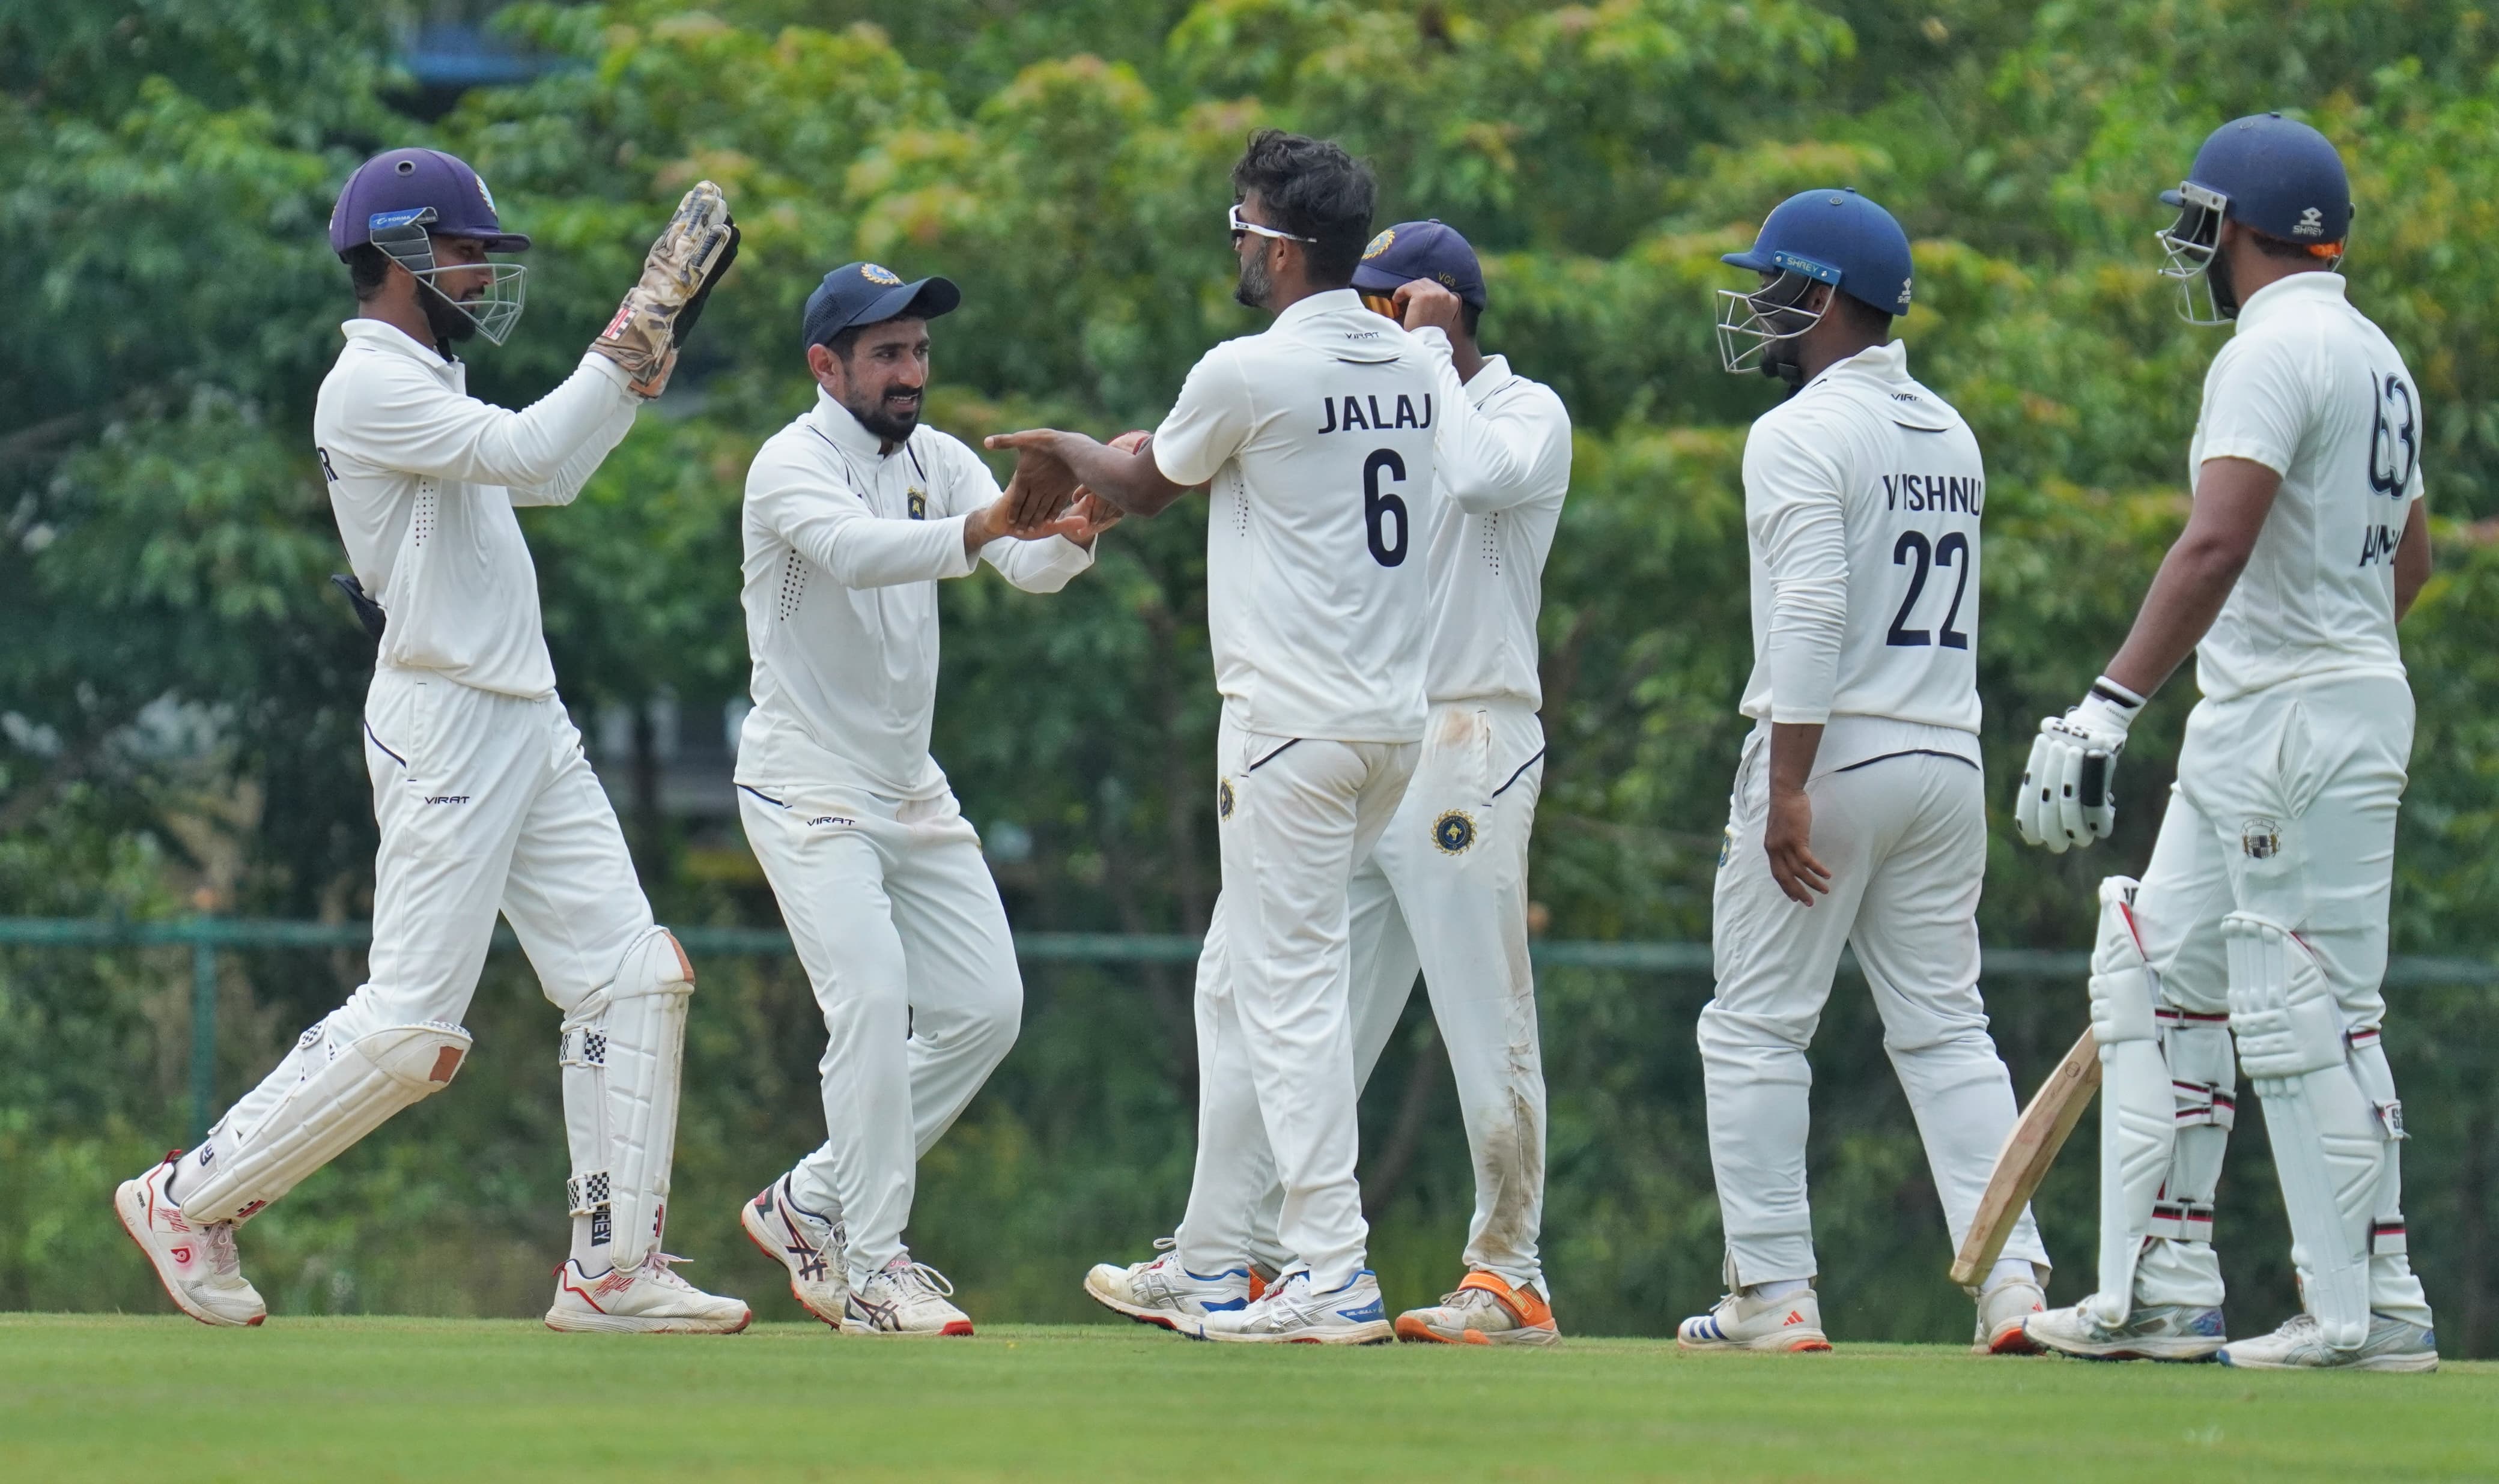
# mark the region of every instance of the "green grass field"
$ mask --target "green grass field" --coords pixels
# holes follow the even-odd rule
[[[773,1325],[727,1339],[565,1337],[517,1321],[278,1319],[260,1332],[211,1331],[176,1317],[0,1316],[0,1477],[15,1481],[122,1480],[795,1479],[1688,1478],[1902,1480],[2024,1479],[2487,1479],[2499,1474],[2499,1363],[2452,1364],[2434,1376],[2246,1374],[2209,1367],[2097,1366],[2042,1359],[1982,1361],[1943,1347],[1852,1346],[1819,1357],[1683,1357],[1657,1340],[1581,1339],[1545,1354],[1401,1346],[1356,1350],[1216,1348],[1131,1327],[997,1327],[969,1341],[846,1341],[816,1326]]]

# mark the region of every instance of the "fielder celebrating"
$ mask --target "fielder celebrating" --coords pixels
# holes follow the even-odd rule
[[[1908,374],[1906,347],[1888,339],[1913,293],[1910,243],[1888,211],[1850,190],[1810,190],[1785,201],[1767,218],[1754,248],[1723,260],[1761,275],[1758,291],[1722,290],[1721,350],[1729,371],[1757,368],[1796,390],[1752,427],[1743,462],[1756,661],[1740,709],[1757,722],[1738,765],[1712,912],[1717,991],[1699,1017],[1711,1151],[1726,1241],[1727,1298],[1677,1329],[1687,1350],[1824,1350],[1805,1177],[1809,1044],[1845,943],[1864,967],[1957,1244],[1970,1223],[2016,1109],[2009,1078],[1986,1030],[1975,918],[1986,855],[1975,652],[1984,468],[1975,437],[1957,412]],[[1975,1347],[1983,1352],[2026,1349],[2021,1321],[2042,1306],[2047,1255],[2027,1210],[1997,1265],[1980,1280]]]
[[[2181,213],[2161,238],[2192,323],[2237,327],[2208,371],[2191,455],[2193,511],[2148,592],[2128,638],[2079,706],[2042,722],[2016,806],[2023,837],[2060,853],[2108,835],[2115,812],[2106,785],[2134,717],[2191,650],[2203,696],[2190,714],[2175,784],[2143,879],[2106,879],[2089,995],[2103,1072],[2099,1288],[2079,1306],[2032,1317],[2029,1336],[2055,1351],[2099,1358],[2205,1359],[2258,1369],[2435,1370],[2433,1317],[2408,1261],[2400,1201],[2401,1107],[2380,1039],[2395,827],[2415,716],[2395,629],[2429,574],[2419,396],[2400,353],[2350,304],[2338,268],[2353,209],[2345,168],[2330,143],[2309,126],[2269,114],[2237,119],[2212,134],[2168,202]],[[2261,1098],[2293,1239],[2303,1308],[2271,1336],[2224,1344],[2212,1210],[2235,1103],[2231,1037]]]
[[[1351,281],[1366,306],[1412,329],[1441,380],[1435,462],[1440,493],[1427,543],[1432,610],[1426,690],[1432,706],[1415,773],[1394,817],[1349,886],[1350,985],[1356,1074],[1366,1083],[1421,972],[1453,1066],[1476,1173],[1477,1206],[1465,1252],[1467,1276],[1441,1304],[1398,1316],[1395,1334],[1412,1341],[1545,1344],[1559,1339],[1538,1253],[1544,1163],[1544,1097],[1527,927],[1526,861],[1543,758],[1536,628],[1542,572],[1570,478],[1570,418],[1557,396],[1479,350],[1475,334],[1486,300],[1481,268],[1464,237],[1438,221],[1401,222],[1374,239]],[[1096,1266],[1086,1284],[1098,1303],[1148,1322],[1183,1327],[1247,1303],[1252,1272],[1284,1264],[1274,1226],[1281,1198],[1252,1089],[1237,1082],[1208,1089],[1198,1178],[1183,1236],[1205,1272],[1193,1271],[1177,1246],[1143,1264]]]
[[[745,1304],[696,1290],[674,1274],[661,1246],[673,1147],[683,1031],[695,976],[671,934],[655,923],[611,808],[560,701],[541,629],[534,569],[513,508],[569,502],[665,382],[711,287],[733,257],[737,234],[718,186],[698,183],[651,250],[641,278],[568,380],[518,414],[469,398],[453,345],[478,334],[500,344],[520,313],[524,268],[486,258],[531,242],[503,229],[485,185],[465,162],[432,149],[397,149],[369,160],[347,180],[330,224],[331,243],[348,266],[359,307],[315,406],[317,452],[357,581],[347,584],[380,648],[366,708],[366,753],[380,831],[369,980],[223,1116],[199,1145],[120,1185],[115,1210],[179,1307],[211,1325],[259,1325],[266,1306],[240,1270],[235,1229],[389,1117],[450,1082],[471,1044],[461,1024],[501,909],[560,1012],[573,1237],[546,1322],[554,1330],[730,1333],[749,1323]]]
[[[1131,449],[1047,430],[991,439],[1055,482],[1036,489],[1027,516],[1043,515],[1072,478],[1131,514],[1155,515],[1193,486],[1214,484],[1208,541],[1209,625],[1222,704],[1216,784],[1223,886],[1199,969],[1197,1006],[1202,1107],[1196,1178],[1176,1251],[1187,1272],[1221,1273],[1241,1267],[1240,1211],[1277,1181],[1281,1276],[1252,1302],[1246,1293],[1186,1326],[1215,1340],[1370,1343],[1393,1339],[1376,1278],[1364,1263],[1367,1235],[1356,1178],[1358,1082],[1349,992],[1348,883],[1400,804],[1424,733],[1430,604],[1419,538],[1434,528],[1436,414],[1448,410],[1435,363],[1401,327],[1366,310],[1349,284],[1370,234],[1377,189],[1369,171],[1334,144],[1264,129],[1236,165],[1230,225],[1240,269],[1237,298],[1277,315],[1267,332],[1218,344],[1197,364],[1160,428]],[[1233,1118],[1225,1101],[1249,1092],[1256,1119]],[[1245,1121],[1255,1151],[1233,1148],[1229,1131]]]
[[[798,1302],[844,1334],[968,1337],[974,1329],[937,1271],[912,1260],[903,1246],[919,1159],[952,1125],[1016,1040],[1023,995],[1008,924],[977,837],[928,749],[938,667],[938,580],[969,575],[984,559],[1022,590],[1055,593],[1090,565],[1094,537],[1120,515],[1094,500],[1029,530],[1009,523],[1022,489],[1005,491],[961,441],[919,424],[929,371],[929,321],[957,307],[958,288],[941,276],[907,282],[880,265],[855,262],[828,273],[806,304],[802,343],[819,390],[814,406],[765,442],[749,470],[743,515],[743,592],[754,677],[734,772],[744,828],[775,892],[828,1029],[822,1072],[828,1140],[742,1209],[741,1223],[756,1245],[784,1264]]]

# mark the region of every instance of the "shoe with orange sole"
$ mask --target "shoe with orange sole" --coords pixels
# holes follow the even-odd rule
[[[1531,1287],[1514,1287],[1493,1273],[1477,1269],[1469,1273],[1457,1290],[1444,1296],[1440,1305],[1407,1311],[1395,1321],[1395,1335],[1403,1341],[1497,1345],[1554,1345],[1561,1338],[1548,1303]]]

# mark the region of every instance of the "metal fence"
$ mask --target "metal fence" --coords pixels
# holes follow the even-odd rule
[[[371,941],[371,923],[190,917],[167,919],[0,918],[0,948],[184,947],[191,952],[189,1074],[192,1138],[205,1134],[214,1111],[219,952],[271,949],[362,949]],[[1186,934],[1016,933],[1016,952],[1024,963],[1190,963],[1198,956],[1201,939]],[[1531,945],[1537,968],[1578,968],[1659,973],[1707,973],[1712,963],[1707,945],[1677,942],[1544,940]],[[1982,951],[1983,977],[1994,980],[2083,979],[2091,955],[2083,952],[1996,948]],[[692,956],[785,956],[794,952],[786,930],[738,927],[671,928]],[[2499,985],[2499,964],[2478,959],[2410,955],[2391,960],[2387,984]],[[493,946],[500,951],[518,947],[508,928],[499,928]],[[1843,956],[1842,973],[1858,973],[1853,958]]]

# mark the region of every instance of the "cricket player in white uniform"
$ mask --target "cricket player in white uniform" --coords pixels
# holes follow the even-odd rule
[[[700,1292],[673,1274],[661,1243],[673,1149],[682,1042],[694,973],[672,936],[654,922],[615,818],[561,701],[541,630],[535,573],[513,508],[569,502],[665,382],[709,290],[734,254],[736,233],[717,185],[698,183],[649,254],[642,277],[568,380],[517,414],[470,398],[452,345],[478,333],[500,344],[520,310],[523,269],[485,256],[530,243],[502,228],[486,187],[465,163],[433,149],[396,149],[368,161],[347,181],[331,223],[331,244],[348,264],[360,306],[315,405],[317,451],[355,578],[341,579],[380,646],[365,715],[365,750],[380,830],[369,980],[222,1117],[200,1145],[119,1186],[115,1210],[179,1307],[208,1324],[259,1325],[266,1307],[241,1272],[234,1230],[390,1116],[449,1083],[471,1045],[461,1024],[501,910],[559,1011],[574,1235],[546,1321],[555,1330],[734,1333],[750,1320],[744,1303]]]
[[[1366,1083],[1421,972],[1452,1064],[1476,1173],[1477,1197],[1462,1283],[1440,1304],[1399,1315],[1394,1332],[1411,1341],[1549,1345],[1559,1338],[1537,1246],[1543,1190],[1545,1100],[1528,944],[1526,872],[1543,753],[1536,629],[1542,573],[1570,479],[1569,413],[1549,388],[1512,372],[1503,357],[1482,355],[1475,333],[1486,300],[1480,264],[1461,234],[1435,220],[1391,226],[1368,247],[1352,285],[1375,311],[1403,321],[1431,358],[1443,384],[1435,429],[1439,500],[1427,542],[1433,617],[1426,689],[1432,707],[1415,773],[1394,818],[1350,883],[1351,996],[1357,1076]],[[1210,1087],[1201,1131],[1201,1167],[1230,1170],[1228,1179],[1200,1178],[1183,1237],[1149,1262],[1099,1265],[1087,1275],[1087,1293],[1116,1312],[1173,1328],[1247,1304],[1253,1282],[1285,1263],[1275,1230],[1282,1193],[1248,1086]]]
[[[813,406],[763,445],[749,470],[743,515],[743,594],[754,676],[734,774],[744,828],[778,900],[828,1026],[822,1072],[827,1140],[741,1210],[749,1239],[787,1267],[794,1297],[840,1333],[893,1336],[971,1336],[945,1277],[904,1250],[918,1161],[956,1120],[1016,1040],[1023,995],[1007,919],[977,837],[928,749],[939,660],[938,581],[969,575],[984,559],[1022,590],[1055,593],[1090,565],[1094,535],[1119,516],[1094,504],[1031,529],[1009,529],[1015,500],[959,439],[919,424],[929,369],[929,321],[958,306],[957,286],[940,276],[908,282],[875,263],[852,263],[828,274],[805,306],[804,352],[820,389]]]
[[[1277,312],[1270,330],[1216,346],[1195,367],[1162,425],[1133,451],[1053,431],[994,438],[1133,514],[1154,515],[1192,487],[1213,483],[1208,554],[1210,633],[1222,701],[1215,791],[1224,885],[1200,968],[1197,1002],[1202,1107],[1197,1178],[1178,1246],[1185,1262],[1199,1263],[1198,1212],[1211,1206],[1228,1221],[1267,1184],[1250,1163],[1208,1138],[1227,1097],[1250,1090],[1282,1199],[1277,1217],[1282,1273],[1257,1300],[1205,1315],[1195,1326],[1209,1340],[1369,1343],[1394,1339],[1372,1271],[1356,1176],[1358,1078],[1350,1004],[1348,882],[1391,819],[1414,768],[1427,713],[1428,534],[1435,527],[1435,416],[1447,410],[1436,364],[1402,327],[1366,309],[1348,284],[1370,235],[1376,189],[1369,172],[1334,145],[1268,129],[1255,135],[1234,172],[1233,232],[1243,303]],[[1243,1256],[1237,1242],[1205,1247],[1230,1267]],[[1252,1184],[1246,1204],[1229,1189],[1248,1169]]]
[[[1768,217],[1753,249],[1724,259],[1762,277],[1756,291],[1722,291],[1721,348],[1730,371],[1758,368],[1796,389],[1750,431],[1743,465],[1756,661],[1740,708],[1757,723],[1737,769],[1712,913],[1717,992],[1699,1017],[1711,1151],[1726,1242],[1727,1297],[1677,1330],[1684,1349],[1825,1350],[1805,1178],[1809,1074],[1805,1053],[1845,945],[1855,949],[1885,1028],[1884,1044],[1916,1120],[1954,1242],[1963,1240],[2017,1112],[2009,1078],[1986,1029],[1975,917],[1987,853],[1975,662],[1985,473],[1977,441],[1958,412],[1909,375],[1906,347],[1889,337],[1912,296],[1910,243],[1889,212],[1851,190],[1817,189],[1788,199]],[[2028,1211],[1978,1288],[1977,1350],[2027,1350],[2021,1320],[2042,1306],[2047,1256]]]
[[[2380,1039],[2395,825],[2413,738],[2414,707],[2395,629],[2431,570],[2421,471],[2422,405],[2403,358],[2380,329],[2351,306],[2338,268],[2353,210],[2345,167],[2330,143],[2309,126],[2267,113],[2226,123],[2204,143],[2185,182],[2161,198],[2181,212],[2162,240],[2193,323],[2236,326],[2208,371],[2190,457],[2193,511],[2148,592],[2129,636],[2080,706],[2042,723],[2016,805],[2020,832],[2054,851],[2089,846],[2114,823],[2109,780],[2134,716],[2192,651],[2202,696],[2190,714],[2174,785],[2144,877],[2104,880],[2089,997],[2103,1070],[2099,1285],[2081,1305],[2032,1317],[2028,1333],[2052,1350],[2097,1358],[2209,1359],[2248,1368],[2436,1369],[2433,1316],[2408,1261],[2400,1197],[2401,1106]],[[2213,1205],[2236,1105],[2232,1040],[2260,1098],[2290,1226],[2303,1308],[2270,1336],[2225,1343]]]

